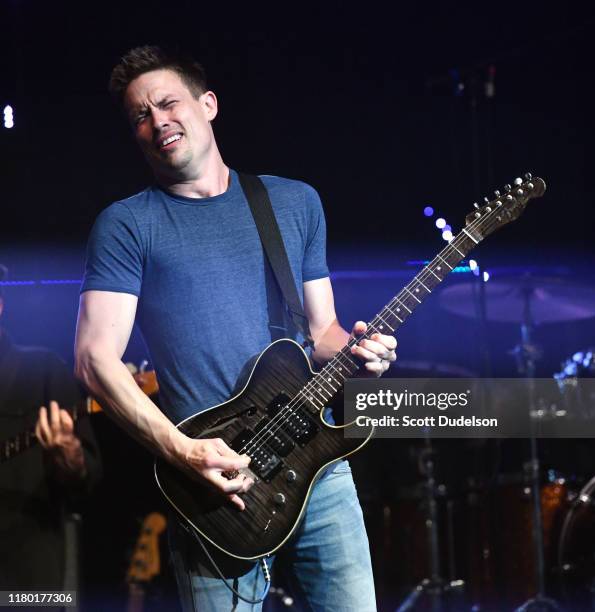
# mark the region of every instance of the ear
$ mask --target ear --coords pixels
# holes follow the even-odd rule
[[[218,102],[214,92],[208,91],[201,95],[201,101],[206,117],[209,122],[215,119],[217,115],[218,111]]]

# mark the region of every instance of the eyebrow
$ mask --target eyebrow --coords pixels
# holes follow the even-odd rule
[[[147,109],[149,105],[145,103],[141,104],[143,105],[133,107],[131,111],[131,116],[135,116],[141,112]],[[157,101],[156,106],[160,107],[161,106],[167,103],[168,99],[172,98],[174,94],[167,94]]]

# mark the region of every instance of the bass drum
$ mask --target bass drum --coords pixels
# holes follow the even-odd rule
[[[563,520],[559,541],[558,550],[557,569],[560,576],[562,592],[564,599],[573,603],[582,603],[586,606],[591,605],[594,597],[593,590],[595,586],[595,476],[587,482],[573,501]]]

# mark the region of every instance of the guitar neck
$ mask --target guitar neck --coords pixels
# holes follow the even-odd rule
[[[0,464],[9,460],[37,444],[38,442],[35,432],[35,427],[31,427],[16,435],[1,442],[0,443]],[[74,407],[70,414],[74,421],[78,420],[83,415],[94,412],[93,405],[93,399],[87,398],[82,404]]]
[[[366,332],[358,337],[351,339],[313,378],[303,390],[305,396],[314,407],[319,408],[326,406],[328,402],[343,385],[346,379],[354,376],[361,366],[360,362],[353,357],[350,350],[354,345],[376,333],[393,334],[413,312],[482,239],[480,234],[466,227],[394,297],[368,324]]]

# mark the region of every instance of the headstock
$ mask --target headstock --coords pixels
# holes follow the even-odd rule
[[[159,536],[166,528],[166,519],[162,514],[154,512],[145,517],[130,564],[127,574],[127,580],[129,583],[134,582],[147,582],[160,573]]]
[[[520,216],[530,199],[542,196],[546,188],[545,182],[540,178],[527,173],[523,179],[517,178],[512,185],[505,185],[503,192],[495,191],[495,197],[491,200],[484,198],[484,205],[474,204],[476,210],[466,216],[466,227],[473,230],[473,234],[479,239],[484,238],[501,227],[515,220]]]

